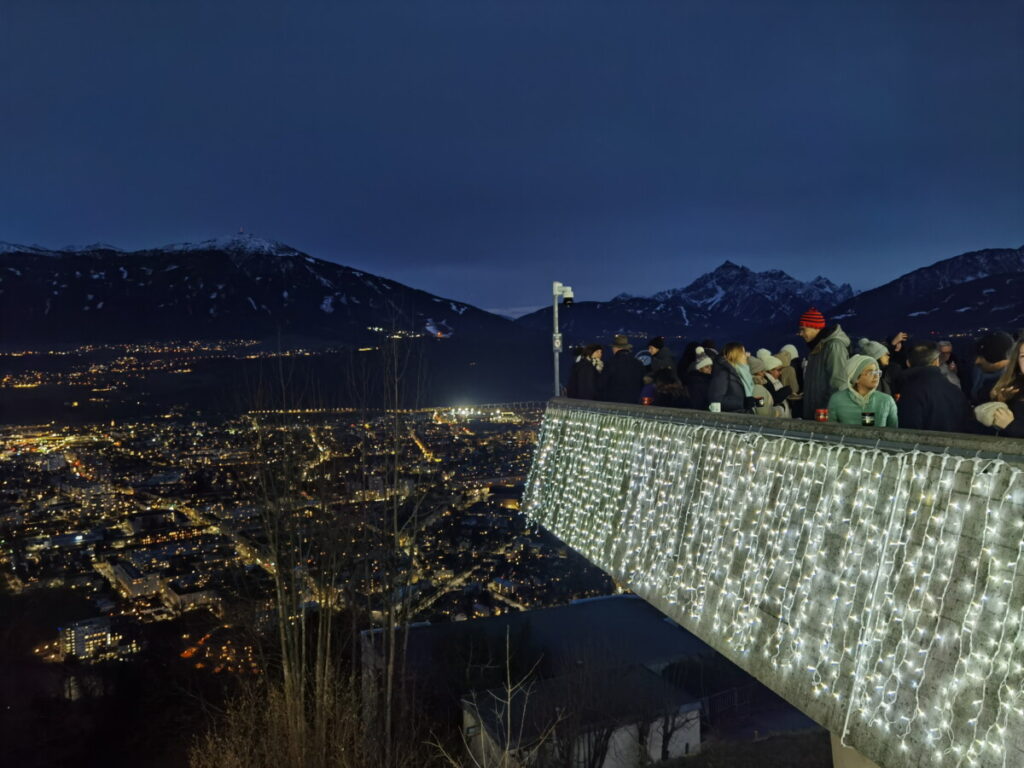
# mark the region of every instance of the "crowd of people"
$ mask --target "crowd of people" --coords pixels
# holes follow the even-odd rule
[[[575,398],[835,422],[850,425],[992,434],[1024,438],[1024,328],[1012,335],[1001,331],[990,332],[975,341],[972,354],[963,361],[954,353],[952,341],[914,340],[902,331],[885,340],[860,339],[854,343],[839,324],[828,325],[821,311],[811,307],[797,320],[797,334],[803,341],[803,353],[793,344],[785,344],[776,353],[763,347],[751,355],[741,342],[729,342],[720,349],[712,339],[688,344],[677,363],[663,336],[648,339],[646,350],[635,353],[629,339],[620,333],[612,339],[610,355],[597,343],[578,348],[565,395]]]

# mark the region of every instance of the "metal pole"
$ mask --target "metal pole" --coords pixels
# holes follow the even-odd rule
[[[561,335],[559,329],[558,304],[560,283],[553,283],[553,349],[554,371],[554,396],[558,398],[561,394],[560,379],[560,355],[562,343]]]

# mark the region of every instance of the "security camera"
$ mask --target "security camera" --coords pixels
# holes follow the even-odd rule
[[[574,302],[574,296],[573,289],[569,286],[562,284],[561,282],[555,281],[553,284],[553,295],[556,299],[561,298],[564,306],[571,306]]]

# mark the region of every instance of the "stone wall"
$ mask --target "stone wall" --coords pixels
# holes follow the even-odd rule
[[[871,759],[884,766],[1024,766],[1024,441],[830,425],[554,399],[547,409],[523,504],[526,514]]]

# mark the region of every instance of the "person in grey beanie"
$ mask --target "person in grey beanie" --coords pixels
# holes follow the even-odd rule
[[[858,344],[861,354],[875,359],[882,373],[877,390],[891,396],[898,390],[897,379],[901,372],[898,366],[892,364],[889,348],[883,343],[865,338],[860,338]]]

